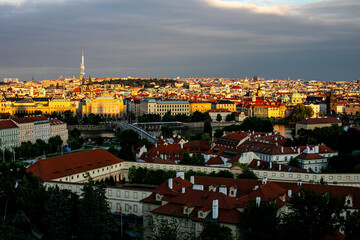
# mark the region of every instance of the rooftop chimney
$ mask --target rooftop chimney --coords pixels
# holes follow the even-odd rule
[[[226,186],[222,185],[224,186],[220,186],[219,191],[220,192],[226,195],[227,195],[227,190]]]
[[[292,195],[292,190],[290,188],[288,191],[288,195],[291,199]]]
[[[190,176],[190,182],[193,184],[195,184],[195,181],[194,176]]]
[[[204,190],[204,186],[203,185],[199,185],[195,184],[192,186],[194,190]]]
[[[269,169],[272,169],[272,162],[270,161],[269,165]]]
[[[213,219],[217,219],[219,214],[218,201],[217,199],[214,199],[212,205],[212,217]]]
[[[300,187],[302,186],[302,180],[300,178],[297,183],[297,186]]]
[[[180,177],[183,181],[185,177],[185,173],[183,171],[179,171],[177,172],[176,173],[176,177]]]
[[[282,145],[281,150],[282,154],[284,151],[284,147]]]
[[[181,193],[185,193],[186,189],[185,191],[185,187],[182,187],[181,192]]]
[[[256,197],[256,206],[259,207],[260,207],[261,197]]]
[[[281,164],[279,164],[279,171],[281,171]]]
[[[260,161],[257,161],[257,165],[259,168],[260,165]]]
[[[183,142],[180,142],[181,149],[183,149]]]
[[[169,189],[173,189],[173,180],[174,179],[170,178],[169,177],[168,184]]]

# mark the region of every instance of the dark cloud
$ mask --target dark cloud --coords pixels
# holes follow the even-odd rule
[[[159,0],[111,0],[97,1],[93,0],[73,1],[64,0],[60,1],[25,1],[21,4],[7,4],[0,0],[0,77],[19,77],[24,80],[29,80],[34,75],[38,79],[55,78],[59,75],[78,77],[81,51],[85,50],[86,62],[86,73],[92,76],[103,76],[180,77],[242,77],[255,75],[271,78],[288,78],[286,77],[325,80],[355,80],[360,74],[358,68],[360,61],[360,19],[359,15],[360,5],[357,0],[326,0],[300,5],[282,6],[264,9],[255,8],[251,5],[224,5],[218,0],[183,0],[179,1]]]

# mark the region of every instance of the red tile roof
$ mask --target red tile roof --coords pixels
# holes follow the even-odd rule
[[[341,122],[340,120],[335,117],[326,117],[322,118],[308,118],[308,119],[297,122],[297,123],[302,124],[323,124],[336,123],[340,124]]]
[[[29,123],[33,122],[44,121],[49,120],[44,116],[26,116],[28,117],[15,118],[11,119],[17,123],[21,124],[22,123]]]
[[[0,129],[5,129],[14,128],[18,128],[18,127],[15,123],[10,120],[6,119],[8,120],[0,120]]]
[[[223,163],[223,161],[222,161],[220,156],[215,156],[217,157],[211,157],[206,163],[206,165],[222,165]]]
[[[107,151],[103,149],[97,149],[93,150],[87,151],[71,154],[46,159],[40,160],[35,163],[26,169],[30,172],[46,181],[84,172],[89,171],[93,169],[104,167],[114,164],[123,162],[124,160],[118,158]]]
[[[56,119],[49,119],[50,123],[50,125],[53,125],[66,124],[66,123],[60,120]]]
[[[326,158],[316,153],[302,153],[299,155],[295,157],[302,160],[308,160],[318,159],[322,159]]]

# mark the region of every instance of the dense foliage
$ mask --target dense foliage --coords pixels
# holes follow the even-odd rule
[[[294,137],[293,145],[305,145],[307,144],[312,145],[324,143],[327,146],[334,150],[341,152],[351,152],[360,149],[359,138],[360,140],[360,131],[355,130],[350,128],[346,132],[343,127],[336,124],[329,127],[317,128],[313,130],[309,130],[301,129],[298,132],[298,137]]]
[[[237,177],[239,179],[250,179],[257,180],[258,178],[254,172],[248,169],[244,169],[242,173],[238,174]]]
[[[342,214],[344,205],[342,201],[330,193],[323,194],[315,192],[316,191],[301,189],[298,194],[293,194],[289,203],[289,212],[282,218],[285,236],[288,239],[322,239],[325,235],[329,235],[338,229],[339,224],[343,223],[343,219]]]
[[[22,142],[20,146],[15,148],[15,153],[16,159],[27,159],[32,158],[46,154],[54,153],[59,151],[60,153],[63,142],[60,137],[61,136],[55,136],[50,138],[49,137],[48,143],[40,139],[37,139],[35,143],[31,143],[30,141],[26,142]]]
[[[149,141],[145,139],[141,139],[138,133],[135,131],[131,129],[126,129],[128,130],[121,131],[116,133],[116,140],[120,145],[120,150],[117,150],[115,147],[111,146],[108,150],[109,152],[122,159],[130,161],[135,161],[134,150],[135,150],[139,147],[144,145],[149,149],[151,145]]]
[[[45,190],[43,183],[40,179],[27,172],[25,166],[19,163],[13,163],[9,164],[0,164],[0,174],[1,178],[0,185],[0,214],[2,216],[0,222],[0,239],[26,239],[25,236],[30,236],[34,234],[39,236],[43,235],[43,240],[60,239],[66,240],[75,238],[83,240],[88,239],[113,239],[114,235],[117,230],[117,226],[109,209],[105,195],[105,190],[104,186],[95,186],[92,180],[84,186],[82,198],[66,189],[62,190],[56,187]],[[36,239],[32,237],[28,239]]]
[[[278,229],[279,219],[277,215],[277,208],[276,204],[272,202],[269,203],[261,202],[258,206],[254,200],[250,200],[246,207],[245,206],[243,214],[244,218],[239,227],[240,232],[242,239],[247,240],[260,239],[264,240],[279,239],[278,234]]]
[[[196,153],[191,156],[190,155],[188,151],[184,151],[184,152],[180,161],[179,164],[190,165],[204,166],[205,165],[205,161],[204,156],[200,153],[202,152],[197,151]]]
[[[312,117],[314,113],[313,109],[309,106],[305,106],[304,104],[298,104],[293,110],[290,116],[290,121],[295,123],[299,121],[304,120],[304,119]]]
[[[156,170],[132,166],[129,170],[129,175],[128,173],[129,181],[132,183],[139,183],[148,184],[159,185],[165,181],[170,178],[174,178],[176,176],[176,172],[174,171]],[[190,170],[190,171],[185,172],[185,178],[189,180],[190,180],[190,176],[208,176],[215,177],[230,178],[234,178],[234,176],[231,172],[226,170],[222,170],[217,173],[213,172],[208,174],[203,172]]]

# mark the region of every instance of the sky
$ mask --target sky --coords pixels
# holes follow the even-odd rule
[[[35,80],[56,79],[61,75],[66,77],[79,76],[82,49],[85,56],[85,75],[93,77],[190,77],[209,77],[240,78],[251,77],[255,75],[268,79],[297,79],[329,81],[356,80],[360,78],[360,0],[154,0],[0,0],[0,79],[17,76],[20,80],[30,81],[33,75]]]

